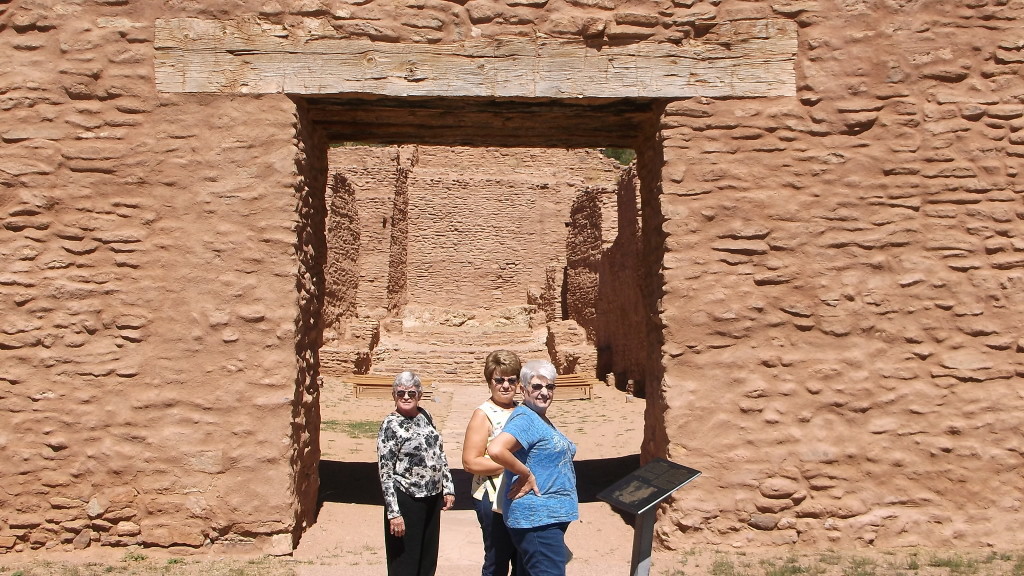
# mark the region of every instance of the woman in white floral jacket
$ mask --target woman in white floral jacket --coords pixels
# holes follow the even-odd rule
[[[394,411],[385,418],[379,431],[377,448],[379,472],[385,504],[385,544],[389,576],[434,576],[437,564],[440,528],[440,512],[451,508],[454,503],[454,486],[440,436],[428,412],[418,406],[422,393],[422,382],[416,374],[406,371],[396,376],[393,385]]]

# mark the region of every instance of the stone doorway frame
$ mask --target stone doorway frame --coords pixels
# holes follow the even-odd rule
[[[324,213],[328,143],[346,141],[382,143],[516,147],[629,148],[636,150],[642,215],[643,303],[647,318],[649,374],[657,381],[663,373],[658,301],[662,291],[661,265],[664,251],[663,217],[659,200],[664,161],[658,136],[665,107],[673,101],[694,98],[796,97],[797,24],[787,20],[743,20],[728,23],[716,42],[692,41],[682,46],[658,41],[595,47],[580,41],[531,38],[496,38],[441,45],[375,42],[367,40],[313,38],[248,19],[228,21],[181,18],[155,21],[155,81],[158,92],[234,95],[283,94],[295,101],[304,157],[298,174],[305,182],[299,204],[299,243],[325,244],[325,231],[314,215]],[[302,326],[296,345],[300,385],[314,401],[307,403],[299,390],[292,413],[304,413],[306,424],[319,427],[319,400],[316,388],[317,327],[323,302],[305,301],[297,312]],[[293,543],[315,517],[318,491],[317,462],[303,461],[294,467],[298,521]],[[324,245],[319,256],[300,263],[299,274],[323,283]],[[645,422],[645,436],[652,433],[650,422]]]
[[[654,372],[660,375],[661,326],[655,323],[661,288],[660,264],[664,239],[661,228],[662,214],[659,203],[662,159],[661,144],[657,137],[659,122],[666,102],[654,99],[592,102],[533,101],[476,99],[358,98],[329,96],[301,97],[293,95],[304,133],[315,132],[314,149],[306,148],[307,157],[319,158],[308,166],[325,168],[323,174],[302,174],[306,181],[315,184],[304,189],[305,198],[300,199],[300,206],[323,204],[328,176],[326,158],[329,145],[335,142],[355,142],[372,144],[560,148],[633,148],[636,152],[642,220],[641,233],[642,251],[655,251],[642,259],[653,264],[644,268],[639,282],[647,317],[646,339],[651,345],[646,363],[657,362]],[[301,491],[299,517],[313,518],[318,501],[315,492]],[[323,264],[309,263],[307,270],[313,276],[323,276]],[[325,234],[326,230],[318,224],[307,228],[315,235]],[[308,477],[313,470],[297,470],[298,478]],[[501,122],[479,122],[489,118],[501,118]],[[461,125],[452,126],[451,118]],[[320,422],[319,413],[312,421]]]

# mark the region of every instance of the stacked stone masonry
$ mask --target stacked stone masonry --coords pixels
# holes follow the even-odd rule
[[[566,267],[566,239],[570,205],[583,188],[596,183],[614,187],[623,166],[595,150],[517,150],[427,147],[382,148],[358,146],[332,148],[331,168],[350,185],[360,241],[358,250],[342,251],[340,246],[332,260],[350,260],[358,271],[356,276],[338,275],[333,292],[356,300],[340,318],[399,316],[409,325],[442,321],[443,317],[461,315],[472,325],[494,323],[503,310],[527,305],[528,287],[543,287],[547,267]],[[382,290],[387,284],[392,249],[389,232],[395,219],[409,222],[401,273],[407,278],[405,292],[399,296]],[[396,209],[396,171],[399,154],[409,158],[405,211]],[[331,213],[332,221],[352,218],[343,209]],[[396,298],[403,302],[401,309],[388,309],[385,303]]]
[[[642,457],[668,457],[705,472],[661,510],[657,534],[661,544],[950,545],[1020,546],[1013,526],[1024,502],[1022,427],[1024,232],[1020,172],[1024,149],[1024,4],[1020,0],[714,1],[530,0],[394,3],[370,0],[137,3],[101,0],[0,2],[0,215],[0,319],[0,552],[97,545],[194,546],[248,543],[279,554],[290,551],[315,509],[317,347],[324,300],[326,147],[299,97],[163,94],[155,89],[153,31],[156,18],[257,19],[269,29],[405,44],[541,35],[603,43],[714,41],[717,34],[767,18],[798,24],[797,97],[764,99],[696,98],[665,103],[656,128],[637,133],[641,247],[638,254],[648,406]]]
[[[477,382],[482,350],[506,347],[530,357],[546,356],[551,344],[531,296],[546,291],[553,296],[548,323],[569,319],[587,324],[581,341],[567,340],[563,351],[552,348],[551,356],[572,358],[558,363],[565,369],[598,375],[595,342],[627,337],[628,322],[606,322],[598,332],[594,319],[598,308],[614,312],[628,296],[615,287],[636,283],[636,275],[600,275],[603,255],[627,240],[618,238],[618,204],[635,213],[637,200],[632,176],[623,165],[598,150],[514,149],[421,146],[379,147],[352,144],[331,149],[330,170],[338,183],[329,188],[328,242],[329,248],[325,310],[325,347],[320,350],[321,371],[334,375],[369,371],[389,373],[411,368],[437,382]],[[395,262],[406,281],[402,295],[385,290]],[[407,222],[406,240],[395,257],[391,231],[397,221]],[[376,339],[364,337],[366,322],[377,322],[381,332]],[[583,217],[571,215],[573,204],[584,203],[591,208]],[[586,286],[572,282],[579,270],[591,280]],[[396,310],[387,305],[391,300],[403,302]],[[614,190],[625,185],[622,199]],[[630,358],[624,349],[618,357]]]

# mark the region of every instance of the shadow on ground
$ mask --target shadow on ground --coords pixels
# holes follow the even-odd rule
[[[347,462],[328,460],[320,460],[320,489],[318,499],[318,509],[326,502],[376,505],[383,506],[383,498],[380,487],[376,462]],[[577,479],[578,498],[581,503],[595,502],[599,492],[640,467],[639,454],[610,458],[583,460],[574,462]],[[456,492],[455,510],[471,510],[470,487],[472,476],[463,469],[451,469]]]
[[[328,460],[320,460],[320,488],[318,498],[318,509],[326,502],[374,505],[383,506],[383,496],[381,490],[377,462],[347,462]],[[456,492],[455,509],[464,510],[473,509],[468,500],[472,476],[461,469],[451,469]]]

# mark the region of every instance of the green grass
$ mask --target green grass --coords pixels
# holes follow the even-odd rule
[[[933,556],[928,562],[928,567],[945,568],[950,575],[965,575],[976,574],[979,569],[979,564],[977,560],[970,558],[966,558],[958,554],[946,556]]]
[[[761,561],[765,576],[792,576],[801,575],[818,576],[825,573],[825,569],[819,565],[815,564],[804,566],[796,556],[789,556],[780,562],[768,559]]]
[[[871,559],[857,556],[855,556],[849,559],[847,566],[843,567],[842,572],[843,576],[878,576],[877,565],[875,561]]]
[[[122,562],[139,562],[143,561],[147,559],[146,555],[140,552],[136,551],[127,551],[122,558]]]
[[[256,559],[250,560],[242,566],[235,566],[224,576],[294,576],[294,570],[289,567],[281,565],[282,561],[271,557],[266,556]]]
[[[380,422],[375,420],[352,421],[338,420],[323,420],[321,423],[321,431],[340,432],[345,434],[351,438],[376,438],[380,427]]]
[[[674,551],[674,562],[670,565],[656,566],[652,573],[661,576],[1024,576],[1024,551],[953,550],[945,551],[908,548],[849,550],[787,550],[781,547],[773,551],[733,549],[710,549],[694,547]]]
[[[135,551],[128,551],[124,556],[131,559],[102,563],[93,562],[81,564],[43,560],[31,561],[13,571],[0,564],[0,576],[102,576],[112,574],[122,576],[296,576],[290,559],[277,558],[267,556],[251,560],[235,559],[227,559],[188,561],[178,558],[163,560],[145,558],[145,555]]]
[[[600,150],[604,156],[614,159],[623,165],[628,165],[636,158],[636,154],[633,149],[617,148],[605,148]]]
[[[1024,576],[1024,554],[1018,555],[1016,561],[1010,571],[1011,576]]]
[[[837,552],[833,550],[829,550],[820,554],[819,558],[819,562],[829,565],[834,566],[839,566],[842,562],[842,556]]]
[[[939,551],[906,550],[810,551],[803,553],[781,549],[769,554],[739,550],[719,550],[696,547],[677,551],[673,566],[656,566],[652,573],[664,576],[1024,576],[1024,552],[1015,551],[1011,553],[973,550]],[[165,556],[150,550],[131,549],[112,551],[110,562],[71,563],[40,559],[19,562],[11,555],[0,557],[0,576],[295,576],[296,564],[295,559],[266,556],[248,559],[212,559],[200,556],[185,559]],[[359,554],[381,553],[375,546],[365,545]]]
[[[710,574],[713,576],[745,576],[745,574],[737,569],[733,561],[727,558],[718,555],[713,562],[711,567]]]

